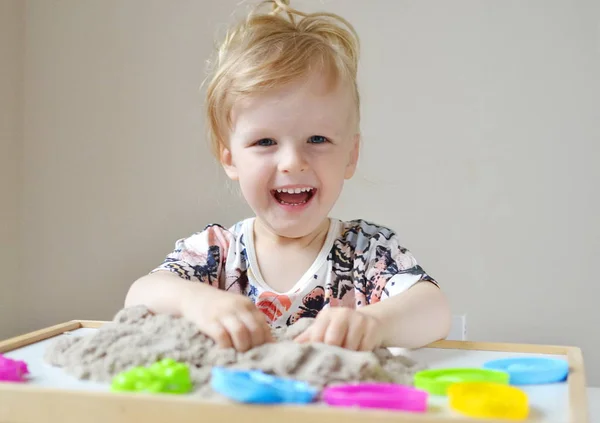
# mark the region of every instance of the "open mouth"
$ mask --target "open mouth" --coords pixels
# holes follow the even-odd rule
[[[316,192],[316,188],[304,187],[306,188],[289,188],[277,189],[270,191],[277,202],[284,205],[298,206],[307,203],[313,197]]]

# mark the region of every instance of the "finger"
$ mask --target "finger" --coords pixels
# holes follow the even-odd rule
[[[219,321],[214,321],[208,325],[205,331],[208,336],[213,339],[218,346],[222,348],[233,348],[233,343],[229,334],[227,330]]]
[[[230,315],[222,319],[221,322],[228,331],[235,349],[241,352],[245,352],[250,348],[251,344],[251,337],[247,327],[245,325],[236,315]]]
[[[308,341],[316,343],[324,343],[325,337],[330,320],[331,322],[331,317],[330,313],[325,313],[321,312],[322,314],[318,315],[316,319],[310,328],[309,337]]]
[[[266,323],[263,326],[263,328],[265,343],[271,343],[275,341],[273,337],[273,336],[270,325]]]
[[[367,326],[367,322],[365,318],[359,315],[355,315],[355,317],[350,321],[346,337],[342,346],[347,349],[354,351],[358,350],[364,337],[366,330]]]
[[[310,341],[311,333],[310,334],[311,328],[308,328],[299,335],[294,338],[294,341],[300,343],[305,343]]]
[[[240,313],[238,317],[246,327],[249,333],[250,337],[250,341],[251,347],[262,345],[265,341],[265,336],[266,336],[263,325],[261,321],[257,319],[255,314],[250,312]]]
[[[263,331],[264,342],[269,343],[274,342],[273,336],[271,331],[271,327],[268,322],[265,314],[255,307],[254,312],[256,320],[259,322],[261,330]]]
[[[358,348],[358,351],[372,351],[377,347],[378,335],[378,331],[382,329],[373,324],[369,324],[365,329],[361,342]]]
[[[338,313],[330,320],[324,335],[324,343],[331,345],[338,346],[343,346],[349,329],[350,320],[346,314],[347,313]]]

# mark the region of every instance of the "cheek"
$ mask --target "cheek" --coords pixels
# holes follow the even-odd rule
[[[264,162],[250,156],[240,157],[241,166],[238,164],[238,169],[240,177],[239,182],[243,189],[250,190],[264,189],[269,184],[270,178],[270,167]]]
[[[343,171],[346,167],[348,163],[348,153],[345,151],[333,151],[321,155],[315,158],[315,163],[319,163],[316,165],[325,173],[332,175],[338,174]]]
[[[328,194],[333,194],[342,188],[344,181],[344,175],[347,161],[337,156],[333,156],[319,162],[318,169],[319,180],[320,178],[323,188],[327,188]]]

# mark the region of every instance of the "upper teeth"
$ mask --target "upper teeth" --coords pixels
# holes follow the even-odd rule
[[[280,192],[296,194],[304,192],[307,192],[312,190],[312,188],[284,188],[282,189],[277,189],[277,192],[282,193]]]

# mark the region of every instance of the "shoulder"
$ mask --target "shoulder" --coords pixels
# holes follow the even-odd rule
[[[352,247],[359,252],[364,252],[375,246],[379,245],[398,244],[398,238],[395,231],[388,227],[374,222],[363,219],[356,219],[347,221],[340,221],[340,234],[338,238],[340,241]]]
[[[192,250],[201,251],[211,247],[226,248],[236,243],[236,241],[242,237],[243,227],[244,221],[240,221],[228,228],[218,223],[212,223],[208,224],[200,231],[198,231],[176,241],[175,246],[175,250]]]
[[[400,263],[402,268],[410,268],[417,264],[416,259],[409,250],[402,243],[396,231],[387,226],[363,219],[356,219],[344,222],[340,222],[340,236],[338,239],[338,249],[346,251],[346,256],[350,252],[354,257],[354,259],[361,263],[376,263],[383,259]]]

